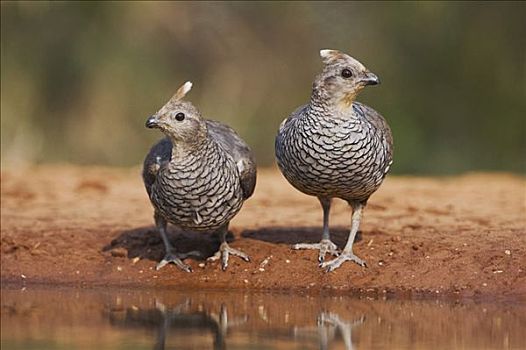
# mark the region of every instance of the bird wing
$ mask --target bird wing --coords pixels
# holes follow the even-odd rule
[[[391,130],[385,119],[376,111],[372,108],[366,105],[354,101],[353,105],[355,105],[361,110],[363,117],[367,119],[375,128],[382,137],[384,145],[384,151],[385,153],[384,158],[385,162],[383,171],[385,176],[389,170],[393,162],[393,139],[392,135]]]
[[[289,117],[285,118],[281,123],[279,129],[279,133],[281,133],[281,132],[285,127],[296,119],[300,117],[304,112],[308,105],[307,104],[299,107],[293,112],[291,113]]]
[[[364,104],[357,102],[353,102],[358,107],[363,111],[363,115],[370,123],[374,125],[377,130],[384,136],[387,143],[389,147],[387,147],[391,150],[393,146],[393,140],[391,130],[385,119],[374,109]]]
[[[155,181],[158,172],[162,164],[170,161],[172,153],[172,143],[168,137],[165,137],[158,142],[151,148],[144,161],[143,166],[143,170],[142,175],[144,184],[147,191],[150,196],[152,186]]]
[[[256,182],[256,178],[257,174],[255,157],[248,145],[243,140],[233,129],[226,125],[214,120],[206,120],[209,134],[215,141],[219,143],[224,150],[232,157],[236,164],[240,175],[240,180],[244,199],[248,199],[253,194]]]

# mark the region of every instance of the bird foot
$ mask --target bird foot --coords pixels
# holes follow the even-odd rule
[[[313,244],[305,243],[301,243],[293,245],[292,249],[298,250],[303,249],[319,249],[319,255],[318,260],[321,264],[323,262],[327,253],[329,253],[335,256],[338,256],[340,252],[337,246],[331,240],[327,239],[323,239],[318,243]]]
[[[212,256],[207,259],[209,261],[213,261],[221,259],[221,267],[224,272],[228,266],[228,260],[230,254],[241,258],[248,263],[250,260],[249,256],[245,253],[239,250],[230,247],[227,242],[223,242],[220,246],[219,250]]]
[[[192,268],[188,265],[183,262],[182,260],[192,256],[193,257],[200,257],[201,253],[197,251],[193,251],[186,253],[177,253],[167,252],[164,258],[156,265],[156,270],[162,269],[161,268],[170,263],[173,263],[181,269],[186,272],[192,272]]]
[[[328,272],[329,272],[333,271],[341,266],[344,262],[348,261],[352,261],[363,267],[367,266],[364,260],[361,259],[355,255],[352,251],[350,252],[346,252],[344,251],[336,258],[330,261],[320,263],[320,267],[324,269]]]

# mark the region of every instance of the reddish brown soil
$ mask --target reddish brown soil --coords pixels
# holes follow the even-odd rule
[[[292,251],[288,246],[299,241],[319,241],[321,230],[321,209],[317,200],[293,189],[275,169],[261,170],[255,194],[230,225],[234,238],[231,245],[248,253],[253,260],[248,264],[233,256],[227,272],[221,271],[217,262],[187,260],[195,272],[186,274],[171,264],[157,272],[154,267],[163,254],[162,242],[153,228],[152,210],[141,182],[139,169],[120,169],[65,166],[42,166],[20,169],[3,169],[1,180],[1,278],[4,283],[38,283],[92,286],[161,287],[200,289],[263,289],[374,295],[425,295],[492,298],[526,298],[526,179],[506,174],[472,174],[446,178],[388,177],[381,189],[371,198],[362,222],[362,239],[355,244],[355,253],[367,261],[368,269],[349,263],[332,273],[324,273],[317,265],[317,253],[313,251]],[[183,233],[172,230],[172,239],[180,251],[199,249],[206,257],[218,248],[218,242],[211,234]],[[350,210],[344,202],[336,201],[331,216],[332,237],[340,247],[344,244],[350,219]]]

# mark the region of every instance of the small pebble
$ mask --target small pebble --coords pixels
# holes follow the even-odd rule
[[[511,255],[511,251],[507,249],[508,250],[506,250],[503,252],[507,255]]]
[[[22,274],[21,273],[21,278],[24,279],[28,278],[25,276],[27,275]]]
[[[287,259],[284,261],[288,264],[291,262],[289,261],[291,260]]]
[[[502,270],[496,270],[492,272],[495,274],[501,273],[504,271]]]
[[[140,259],[140,257],[134,257],[132,260],[132,264],[136,264]]]
[[[201,268],[204,268],[205,267],[205,263],[200,263],[197,265]]]
[[[122,271],[122,267],[121,266],[117,266],[117,271],[120,271],[118,272]]]
[[[487,285],[487,283],[482,283],[482,286],[486,287]]]
[[[260,267],[263,267],[267,265],[272,257],[272,255],[271,255],[267,257],[260,263]]]
[[[242,281],[246,284],[247,284],[250,282],[246,279],[245,279]]]
[[[266,270],[264,268],[260,268],[258,269],[260,272],[264,272]]]

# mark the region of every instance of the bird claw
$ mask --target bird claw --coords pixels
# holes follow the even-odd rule
[[[328,239],[324,239],[317,243],[312,244],[308,243],[301,243],[293,245],[292,249],[298,250],[303,249],[318,249],[319,251],[318,262],[323,263],[326,254],[328,253],[335,256],[339,256],[340,252],[336,244]]]
[[[155,270],[159,270],[163,267],[170,263],[173,263],[181,269],[186,272],[192,272],[192,268],[188,265],[183,262],[182,260],[192,256],[193,257],[200,257],[201,253],[197,251],[190,251],[192,252],[173,254],[175,253],[167,252],[165,256],[157,265]]]
[[[224,272],[227,269],[229,256],[230,254],[239,257],[245,261],[250,263],[250,257],[245,253],[239,250],[232,248],[225,242],[223,242],[220,247],[218,251],[212,256],[207,259],[209,261],[215,261],[221,258],[221,268]]]
[[[351,252],[342,252],[338,257],[330,261],[324,262],[319,264],[320,267],[326,270],[326,272],[330,272],[333,271],[341,266],[344,262],[348,261],[352,261],[363,267],[367,267],[367,266],[366,262],[355,255]]]

